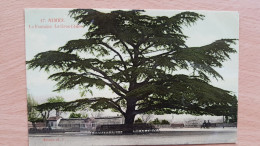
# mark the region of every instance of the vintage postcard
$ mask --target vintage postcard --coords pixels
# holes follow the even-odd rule
[[[26,54],[29,146],[109,145],[162,145],[235,143],[237,138],[238,78],[239,28],[239,17],[237,12],[173,10],[93,9],[25,9]]]

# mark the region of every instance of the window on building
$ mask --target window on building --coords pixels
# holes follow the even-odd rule
[[[96,124],[94,123],[90,124],[93,126],[91,127],[96,127]]]

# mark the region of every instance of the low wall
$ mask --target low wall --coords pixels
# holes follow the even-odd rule
[[[30,128],[28,132],[30,133],[28,134],[41,133],[58,133],[73,132],[80,132],[80,128],[73,127],[75,128],[63,129],[54,129],[44,128],[42,129]]]

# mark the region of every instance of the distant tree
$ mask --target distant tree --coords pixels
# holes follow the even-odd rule
[[[229,122],[232,123],[237,123],[237,114],[238,106],[237,101],[233,101],[236,102],[232,104],[235,105],[229,108],[227,108],[226,113],[226,117],[227,115],[230,119]]]
[[[82,115],[79,113],[71,113],[69,117],[70,118],[82,118]]]
[[[39,106],[36,106],[37,111],[39,111],[41,115],[43,122],[45,122],[45,124],[50,115],[51,110],[54,110],[51,108],[45,108],[45,107],[41,105],[37,105]],[[43,105],[45,105],[44,103]]]
[[[225,109],[232,107],[236,96],[233,96],[231,92],[211,85],[210,83],[211,77],[218,79],[224,79],[215,69],[223,67],[223,62],[229,59],[229,55],[237,52],[231,45],[236,43],[236,39],[220,39],[204,46],[194,47],[187,46],[185,42],[188,37],[183,32],[183,26],[190,26],[199,20],[203,20],[204,16],[194,12],[181,12],[171,17],[163,16],[152,16],[146,15],[143,10],[136,10],[126,11],[118,10],[106,13],[91,9],[77,9],[70,11],[71,18],[88,28],[84,39],[70,40],[63,46],[54,51],[53,50],[39,53],[31,60],[27,61],[28,69],[40,68],[47,72],[51,70],[56,72],[50,75],[49,78],[57,82],[57,91],[79,88],[82,94],[90,92],[94,86],[100,89],[108,87],[118,96],[113,98],[101,97],[89,98],[77,100],[66,106],[67,110],[72,110],[87,105],[96,110],[112,109],[122,114],[125,118],[125,124],[133,124],[136,115],[148,113],[163,114],[179,114],[184,113],[198,115],[222,115]],[[178,73],[179,70],[185,70],[189,73]]]
[[[56,114],[56,116],[60,115],[60,112],[64,109],[64,105],[65,101],[63,97],[59,96],[55,96],[57,97],[51,97],[47,99],[47,102],[40,105],[37,105],[36,108],[41,114],[43,120],[45,123],[50,116],[50,112],[53,110],[55,110]]]
[[[47,102],[50,103],[60,103],[65,102],[65,99],[64,98],[60,96],[55,96],[57,97],[52,97],[47,99]],[[62,107],[57,106],[57,107],[54,108],[56,112],[56,116],[60,116],[62,108]]]
[[[40,117],[40,113],[36,110],[36,106],[38,105],[37,101],[35,101],[35,99],[31,96],[33,95],[28,94],[27,97],[27,107],[28,121],[32,122],[33,127],[36,128],[35,123],[36,122],[40,122],[44,120]]]
[[[39,113],[35,108],[35,106],[39,105],[38,104],[33,97],[29,94],[27,96],[27,105],[28,119],[31,119],[38,118],[39,114]]]

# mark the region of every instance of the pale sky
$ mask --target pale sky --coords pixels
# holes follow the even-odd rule
[[[35,29],[29,28],[29,26],[40,25],[47,25],[62,24],[67,25],[76,24],[73,19],[68,16],[68,9],[26,9],[25,14],[26,47],[26,60],[32,59],[34,55],[44,51],[55,50],[59,47],[65,45],[67,41],[75,39],[83,38],[83,34],[87,32],[87,28],[49,28]],[[190,37],[186,40],[186,43],[189,47],[206,45],[215,41],[216,40],[226,38],[239,39],[239,18],[237,12],[228,12],[206,11],[194,11],[196,12],[205,15],[204,20],[200,20],[195,24],[187,28],[184,28],[184,34]],[[27,85],[28,93],[32,95],[39,103],[45,102],[47,98],[55,96],[63,96],[67,102],[81,97],[80,96],[79,91],[75,90],[56,92],[52,92],[55,88],[55,82],[47,79],[50,74],[37,69],[35,70],[27,70]],[[238,96],[238,53],[231,55],[231,59],[225,62],[223,68],[217,69],[218,72],[223,76],[224,80],[218,80],[212,79],[211,84],[220,88],[231,91]],[[100,90],[93,88],[93,95],[87,93],[86,97],[112,97],[116,95],[106,88],[104,90]],[[159,10],[146,10],[145,14],[155,16],[172,16],[181,11]],[[63,18],[65,22],[57,23],[41,22],[42,19],[48,20],[50,18]],[[238,43],[234,47],[238,52]],[[105,12],[110,10],[101,10]]]

